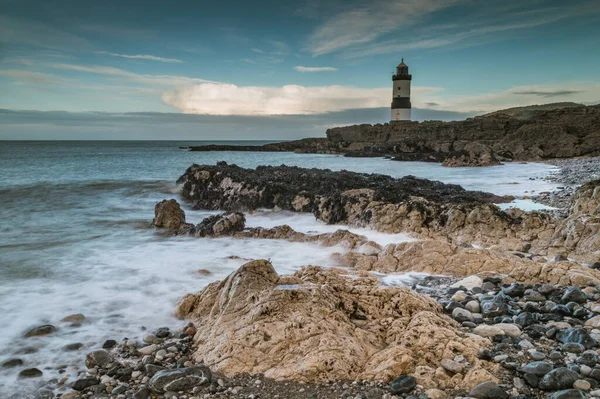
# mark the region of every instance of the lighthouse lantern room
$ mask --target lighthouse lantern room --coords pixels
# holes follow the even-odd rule
[[[411,121],[411,108],[410,95],[412,75],[408,74],[408,67],[404,62],[404,58],[402,61],[396,68],[396,74],[392,75],[393,87],[393,99],[391,105],[391,122],[402,121]]]

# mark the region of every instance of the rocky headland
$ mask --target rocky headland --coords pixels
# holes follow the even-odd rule
[[[304,153],[331,153],[359,157],[391,157],[396,160],[440,162],[449,167],[468,166],[485,166],[496,165],[506,161],[535,161],[600,155],[600,105],[588,106],[571,103],[559,103],[508,109],[461,121],[446,122],[436,121],[391,123],[371,125],[367,124],[327,129],[326,137],[270,144],[262,146],[207,146],[189,147],[193,151],[292,151]]]

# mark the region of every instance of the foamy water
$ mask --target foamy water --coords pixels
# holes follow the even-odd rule
[[[0,143],[0,235],[0,363],[15,357],[23,359],[26,365],[12,369],[0,369],[0,397],[27,391],[57,375],[56,365],[81,367],[85,353],[100,346],[105,339],[139,338],[144,334],[143,327],[153,330],[159,327],[180,325],[172,316],[176,304],[186,293],[199,291],[209,282],[223,278],[249,259],[270,259],[279,273],[290,273],[307,264],[336,266],[333,253],[347,250],[340,247],[325,248],[316,243],[292,243],[280,240],[204,239],[162,236],[149,227],[155,203],[165,198],[178,198],[175,181],[191,163],[214,163],[221,160],[247,167],[282,164],[389,174],[397,177],[409,174],[463,185],[467,188],[520,196],[554,189],[553,185],[538,179],[555,169],[546,165],[532,164],[511,164],[489,168],[443,168],[436,164],[396,162],[379,159],[358,159],[327,155],[279,153],[199,153],[179,151],[178,146],[192,143]],[[407,235],[378,233],[365,229],[325,225],[309,214],[263,211],[247,215],[247,225],[269,227],[286,224],[298,231],[315,234],[346,228],[383,245],[410,240]],[[44,337],[24,339],[22,334],[30,328],[48,323],[58,326],[58,332]],[[44,372],[43,378],[31,381],[17,381],[17,373],[25,367],[37,367]],[[60,319],[74,313],[83,313],[88,320],[76,329],[60,323]],[[410,284],[420,275],[380,276],[383,284]],[[186,207],[187,218],[194,223],[215,212],[193,211]],[[63,345],[82,342],[84,348],[76,352],[64,352]],[[30,346],[37,348],[37,353],[14,354]],[[196,272],[200,269],[211,271],[208,276]]]

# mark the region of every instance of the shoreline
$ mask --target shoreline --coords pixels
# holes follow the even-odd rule
[[[221,378],[222,384],[219,383],[217,378],[216,384],[211,384],[203,387],[190,395],[186,394],[182,395],[178,394],[178,398],[188,398],[203,397],[207,398],[212,397],[217,397],[246,398],[255,395],[254,397],[262,397],[269,392],[268,395],[280,395],[280,397],[300,398],[309,397],[310,392],[315,392],[316,397],[331,398],[336,398],[343,394],[353,395],[350,397],[362,396],[366,391],[379,395],[389,395],[387,396],[375,396],[382,397],[394,398],[390,392],[392,386],[388,383],[378,383],[361,381],[357,382],[348,381],[344,382],[342,381],[324,385],[305,384],[290,382],[278,382],[263,378],[259,376],[242,376],[229,379]],[[115,350],[124,351],[126,356],[116,358],[127,365],[124,369],[133,369],[132,374],[126,371],[125,375],[133,376],[136,371],[133,381],[124,377],[127,382],[131,387],[135,387],[138,380],[142,385],[145,377],[149,377],[145,371],[145,367],[148,357],[145,364],[142,356],[138,360],[132,359],[132,354],[133,350],[144,349],[143,345],[126,339],[123,343],[118,345]],[[462,320],[463,315],[457,318],[454,314],[455,305],[450,305],[444,301],[457,301],[453,298],[458,291],[450,289],[446,285],[442,287],[436,286],[432,291],[430,286],[427,293],[431,297],[435,297],[439,304],[443,306],[449,315],[462,324],[466,321],[472,323],[467,320]],[[164,357],[167,359],[174,359],[179,360],[187,356],[186,350],[169,351],[168,349],[173,347],[174,342],[158,341],[161,345],[159,349],[158,346],[154,352],[165,350],[166,354],[175,353],[174,357]],[[126,397],[126,393],[134,394],[129,386],[125,388],[120,388],[113,394],[112,389],[108,397],[120,399]],[[561,173],[561,175],[578,175],[585,176],[585,173],[581,173],[577,172],[579,163],[574,161],[569,164],[570,172]],[[467,295],[463,301],[468,298],[470,303],[480,292],[473,289],[478,287],[474,287],[465,291]],[[98,380],[106,389],[97,395],[93,394],[87,396],[95,398],[103,398],[104,392],[108,392],[105,384]],[[76,393],[70,394],[68,393],[61,396],[65,399],[82,397]],[[92,371],[89,376],[96,376],[101,375],[102,371]],[[502,287],[498,283],[494,283],[497,294]],[[594,158],[593,166],[600,162],[600,158]],[[463,327],[473,329],[472,324],[463,325]],[[115,382],[121,380],[115,379],[113,375],[104,374],[112,378]],[[111,388],[116,388],[124,384],[116,383]],[[572,322],[576,326],[581,324],[576,319]],[[173,366],[178,363],[167,362],[166,364]],[[53,396],[36,396],[40,399]],[[144,396],[134,396],[135,399],[144,398]],[[593,297],[594,301],[600,299],[600,296]],[[177,338],[181,341],[186,342],[185,338]],[[188,364],[187,367],[193,367],[194,363]],[[257,378],[263,382],[256,384]],[[80,384],[87,384],[92,382],[91,380]],[[417,386],[417,391],[413,391],[413,394],[420,392]],[[185,360],[179,364],[185,366]],[[131,361],[134,361],[134,367],[131,367]],[[105,382],[111,382],[111,380],[105,378]],[[95,384],[88,387],[93,387],[101,384]],[[562,290],[558,285],[554,288]],[[88,388],[84,388],[87,392],[91,392]],[[528,256],[526,250],[523,256]],[[142,342],[149,342],[145,338]],[[50,395],[47,393],[42,393],[42,395]],[[488,288],[494,288],[488,284]],[[164,359],[158,359],[160,363]],[[110,373],[109,368],[105,372]],[[465,302],[461,307],[466,306]],[[297,393],[299,396],[292,396]],[[464,395],[469,392],[463,392]],[[534,287],[528,289],[536,289]],[[89,377],[79,378],[84,379]]]

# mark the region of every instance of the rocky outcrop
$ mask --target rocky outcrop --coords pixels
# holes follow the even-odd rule
[[[155,209],[155,216],[151,224],[156,227],[177,230],[186,224],[186,218],[185,213],[178,203],[174,198],[169,200],[164,200],[156,204]]]
[[[402,287],[382,287],[375,277],[367,275],[347,276],[348,271],[309,266],[290,276],[279,276],[268,261],[258,260],[247,263],[223,281],[212,283],[197,295],[187,295],[178,306],[178,316],[197,320],[196,347],[194,359],[227,376],[243,373],[260,374],[272,379],[321,382],[358,379],[389,380],[403,374],[415,375],[419,383],[427,388],[449,389],[471,387],[485,381],[497,380],[493,373],[496,366],[476,358],[479,352],[490,345],[490,340],[458,331],[455,322],[443,314],[441,307],[429,298]],[[458,357],[464,358],[464,368],[457,372],[450,372],[442,367],[442,361]]]
[[[553,235],[550,240],[549,244],[558,254],[561,250],[566,254],[576,255],[580,257],[584,257],[591,263],[600,262],[600,180],[595,180],[584,185],[576,191],[572,199],[568,217],[559,223]]]
[[[204,219],[196,225],[191,224],[186,222],[185,212],[181,208],[179,204],[174,198],[170,200],[164,200],[156,204],[155,209],[155,217],[152,223],[154,227],[164,228],[169,229],[174,235],[192,235],[198,237],[209,237],[228,236],[244,230],[245,226],[245,217],[242,213],[236,212],[226,212],[221,214],[208,217]]]
[[[224,213],[206,218],[201,222],[195,226],[193,234],[198,237],[213,237],[231,235],[237,232],[245,230],[245,217],[242,213],[236,212],[231,213]]]
[[[236,151],[287,151],[321,153],[335,153],[365,157],[390,156],[397,160],[443,162],[449,166],[480,166],[495,165],[503,161],[533,161],[547,159],[600,155],[600,105],[588,106],[577,104],[548,104],[544,106],[505,110],[461,121],[445,122],[437,121],[390,123],[371,125],[365,124],[327,129],[327,139],[307,139],[289,142],[269,144],[262,146],[211,146],[193,147],[197,151],[215,150]],[[478,147],[477,152],[467,147],[474,145]]]

